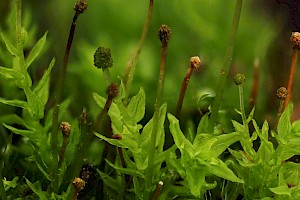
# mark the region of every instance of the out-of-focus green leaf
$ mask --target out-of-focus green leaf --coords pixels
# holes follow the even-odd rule
[[[1,103],[12,106],[19,107],[25,109],[29,108],[28,107],[28,103],[26,101],[16,100],[18,99],[14,100],[9,100],[1,98],[0,99],[0,103]]]
[[[42,78],[34,89],[33,91],[42,101],[44,105],[46,104],[49,96],[49,89],[50,77],[51,71],[55,63],[55,58],[53,58],[50,63],[48,68],[44,74]]]
[[[105,184],[106,185],[111,188],[116,192],[120,192],[121,184],[120,186],[120,181],[119,181],[115,179],[114,179],[107,174],[106,174],[102,172],[98,169],[95,170],[99,173],[101,179]]]
[[[1,31],[1,35],[4,42],[8,51],[10,52],[12,56],[16,56],[18,53],[17,54],[17,49],[15,47],[12,43],[12,42],[8,37],[3,31]]]
[[[18,129],[6,124],[3,124],[6,128],[13,132],[13,133],[21,135],[28,138],[34,142],[37,143],[39,140],[39,135],[35,132],[37,131],[31,130],[24,130]]]
[[[139,176],[137,177],[145,178],[144,174],[143,174],[139,171],[134,169],[124,168],[118,166],[114,164],[107,160],[105,161],[112,167],[117,170],[118,170],[123,173],[126,174],[134,176]]]
[[[7,181],[5,177],[4,176],[3,182],[5,191],[7,191],[11,188],[15,188],[18,184],[17,182],[19,179],[19,177],[13,177],[15,178],[11,181]]]
[[[29,181],[29,180],[25,178],[26,180],[27,185],[28,185],[33,192],[38,196],[40,200],[48,200],[47,196],[46,196],[45,192],[42,191],[41,185],[39,181],[35,182],[34,184]]]
[[[42,36],[31,50],[26,60],[25,65],[26,69],[30,66],[35,59],[40,53],[43,48],[44,45],[46,41],[46,39],[48,32],[44,32],[46,33]]]
[[[274,193],[278,195],[289,195],[287,196],[291,197],[291,191],[288,187],[287,185],[281,185],[283,186],[279,186],[275,188],[270,188],[270,190]]]
[[[18,70],[9,68],[1,67],[0,68],[0,73],[3,77],[4,76],[5,79],[12,79],[19,80],[24,79],[24,75]]]
[[[28,106],[27,108],[31,114],[34,119],[38,120],[43,118],[44,116],[44,105],[40,97],[37,96],[32,90],[28,88],[24,88],[24,92],[26,96],[28,104]]]

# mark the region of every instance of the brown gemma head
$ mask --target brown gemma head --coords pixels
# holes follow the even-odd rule
[[[190,67],[193,67],[191,68],[196,69],[200,67],[201,63],[201,61],[199,57],[198,56],[194,56],[190,58]]]
[[[82,190],[83,188],[84,190],[85,185],[85,181],[78,177],[76,177],[73,181],[73,185],[76,191],[78,191],[78,192]]]
[[[111,83],[108,87],[106,92],[108,96],[113,98],[117,97],[119,92],[118,85],[117,83]]]
[[[300,33],[298,32],[292,32],[292,34],[290,38],[291,43],[293,44],[293,48],[300,49]]]
[[[74,9],[76,12],[82,14],[80,13],[84,13],[84,12],[87,8],[88,4],[83,0],[81,0],[76,3],[75,4]]]
[[[69,137],[71,133],[71,125],[67,122],[62,122],[60,126],[62,133],[64,137]]]
[[[281,87],[277,89],[277,98],[283,100],[285,100],[287,96],[287,89],[285,87]]]
[[[172,33],[171,29],[166,25],[163,24],[159,29],[158,34],[158,36],[160,40],[163,44],[167,44],[171,37]]]

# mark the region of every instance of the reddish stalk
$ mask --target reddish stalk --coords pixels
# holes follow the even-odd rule
[[[69,34],[68,41],[66,47],[62,66],[60,69],[56,94],[55,101],[53,116],[52,132],[51,145],[52,149],[53,165],[53,173],[55,174],[57,169],[58,163],[58,155],[57,144],[58,128],[59,124],[58,123],[59,109],[62,96],[62,93],[64,85],[68,63],[68,61],[72,44],[73,40],[78,16],[84,12],[87,8],[87,3],[83,0],[81,0],[76,3],[74,8],[75,10],[75,14],[73,18]],[[54,175],[54,179],[56,180],[52,181],[56,184],[58,181],[57,180],[58,176]],[[55,184],[54,188],[56,191],[59,187]]]
[[[157,184],[155,193],[152,199],[153,200],[157,200],[158,199],[163,186],[163,182],[161,181],[160,180],[158,184]]]
[[[300,33],[298,32],[293,32],[291,36],[290,40],[293,45],[293,51],[291,64],[290,71],[289,79],[288,83],[287,92],[287,96],[284,103],[284,108],[286,108],[291,100],[292,96],[292,92],[294,79],[296,68],[297,59],[298,55],[298,51],[300,48]]]
[[[190,80],[190,78],[194,70],[200,67],[201,61],[199,57],[197,56],[190,58],[190,65],[186,73],[184,80],[183,80],[181,89],[177,105],[176,113],[176,117],[179,119],[181,113],[183,101],[185,96],[186,90]]]

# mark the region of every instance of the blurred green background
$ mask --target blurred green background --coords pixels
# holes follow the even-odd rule
[[[171,27],[173,34],[168,50],[166,76],[164,92],[164,99],[168,104],[168,112],[174,113],[182,81],[189,64],[189,57],[198,55],[202,60],[203,66],[192,76],[183,105],[183,113],[192,116],[199,115],[199,109],[206,109],[212,99],[208,98],[201,100],[202,95],[207,93],[213,95],[217,86],[219,74],[222,65],[231,24],[235,1],[229,0],[161,0],[154,2],[153,13],[147,39],[137,63],[135,79],[133,83],[132,94],[136,94],[141,86],[145,89],[147,97],[147,114],[151,116],[156,96],[161,46],[157,36],[157,30],[161,24],[166,24]],[[103,79],[102,71],[93,66],[93,54],[99,46],[110,47],[114,61],[114,66],[111,70],[113,80],[119,82],[119,78],[123,77],[128,60],[134,53],[141,35],[148,7],[148,0],[134,0],[129,1],[115,0],[88,0],[89,7],[85,13],[79,17],[69,63],[68,73],[65,90],[65,97],[71,97],[73,101],[70,111],[77,117],[85,106],[93,115],[98,111],[91,94],[95,92],[105,95],[105,83]],[[238,108],[238,88],[233,84],[232,77],[237,73],[245,73],[247,80],[245,86],[245,97],[247,105],[253,81],[253,67],[255,58],[259,60],[259,91],[257,103],[257,118],[263,119],[270,115],[275,117],[279,103],[276,99],[275,92],[278,87],[286,85],[289,71],[289,66],[292,49],[289,43],[289,37],[294,27],[289,25],[289,7],[271,0],[262,2],[258,0],[244,1],[232,69],[226,89],[222,106],[223,109],[234,115],[234,108]],[[30,34],[28,45],[28,51],[46,30],[48,33],[47,47],[37,61],[30,70],[37,81],[53,56],[57,59],[52,80],[52,89],[55,84],[58,70],[61,66],[72,18],[74,14],[73,8],[75,1],[71,0],[62,1],[58,0],[23,0],[23,8],[24,25]],[[2,0],[0,4],[1,11],[1,28],[6,29],[12,28],[9,21],[10,11],[14,1]],[[11,91],[6,91],[2,89],[1,96],[12,98]],[[3,55],[0,60],[0,65],[7,65]],[[7,87],[5,82],[1,81],[1,88]],[[298,102],[299,96],[294,95],[294,100]],[[4,47],[1,42],[1,53]],[[299,79],[294,85],[299,85]],[[52,103],[50,98],[49,108]],[[299,77],[299,69],[296,76]]]

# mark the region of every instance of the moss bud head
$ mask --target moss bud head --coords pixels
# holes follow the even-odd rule
[[[290,38],[291,43],[293,44],[293,48],[300,49],[300,33],[298,32],[292,32],[292,34]]]
[[[62,133],[64,137],[69,137],[71,133],[71,125],[67,122],[62,122],[60,126]]]
[[[73,181],[73,185],[75,189],[75,191],[79,192],[80,191],[83,189],[84,189],[85,185],[85,181],[78,177],[76,177]]]
[[[94,65],[98,68],[106,69],[112,67],[113,65],[113,60],[111,54],[110,48],[99,47],[95,52],[94,57]]]
[[[283,100],[285,100],[287,96],[287,92],[288,93],[286,88],[285,87],[281,87],[277,89],[277,98]]]
[[[119,91],[118,84],[116,83],[111,83],[108,87],[106,92],[109,97],[114,98],[118,96]]]
[[[88,4],[83,0],[81,0],[76,3],[75,4],[74,9],[77,13],[82,14],[80,13],[84,13],[84,12],[87,8]]]
[[[201,63],[201,61],[199,57],[197,56],[193,56],[195,57],[191,57],[190,60],[190,67],[193,67],[191,68],[196,69],[200,67]]]
[[[171,29],[166,25],[163,24],[159,29],[158,34],[158,36],[161,42],[164,44],[168,43],[169,39],[170,40],[172,33]]]
[[[237,74],[236,76],[235,74],[234,81],[236,85],[240,85],[244,83],[246,78],[245,79],[245,75],[243,74]]]

